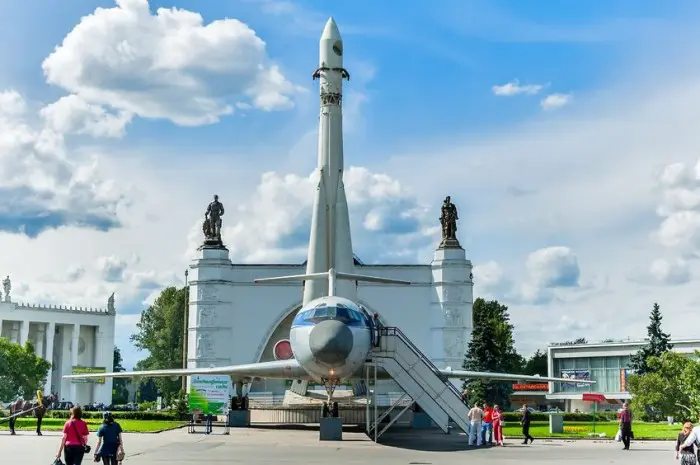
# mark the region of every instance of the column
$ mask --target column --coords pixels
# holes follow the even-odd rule
[[[51,393],[53,374],[55,367],[53,366],[54,354],[54,339],[56,328],[55,323],[50,323],[47,325],[46,340],[46,354],[45,358],[48,362],[52,364],[51,368],[49,370],[44,388],[44,393],[47,395]]]
[[[44,323],[40,323],[38,327],[36,332],[35,353],[38,357],[45,358],[44,351],[44,341],[46,325]]]
[[[28,339],[30,322],[26,320],[22,321],[20,331],[20,345],[24,347],[25,344]]]
[[[0,337],[2,337],[2,334],[3,322],[2,318],[0,318]]]
[[[74,324],[73,327],[71,349],[71,368],[78,365],[78,352],[79,346],[80,324]],[[71,398],[67,399],[75,404],[77,404],[77,384],[73,381],[71,381]]]
[[[94,327],[94,356],[93,367],[101,367],[106,365],[103,362],[103,336],[100,325],[99,326]],[[91,384],[93,392],[92,394],[93,401],[104,402],[103,395],[104,384],[94,383]]]

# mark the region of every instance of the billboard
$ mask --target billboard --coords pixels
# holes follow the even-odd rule
[[[72,375],[85,374],[102,373],[106,373],[106,367],[92,367],[76,366],[72,366]],[[100,378],[96,379],[71,379],[71,383],[86,383],[105,384],[105,378]]]
[[[231,383],[230,377],[226,375],[193,375],[190,380],[189,403],[189,409],[190,413],[205,414],[215,414],[225,413],[228,409],[228,402]]]
[[[590,380],[590,370],[565,369],[567,370],[561,370],[561,378],[569,379],[574,380]],[[578,383],[574,382],[568,383],[564,382],[563,385],[573,387],[585,387],[589,384],[582,383]]]

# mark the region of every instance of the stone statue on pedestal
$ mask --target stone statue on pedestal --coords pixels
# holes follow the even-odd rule
[[[224,206],[218,199],[218,195],[214,195],[214,199],[208,206],[205,213],[205,218],[203,224],[203,231],[205,238],[203,246],[206,247],[223,247],[223,243],[221,238],[222,218],[224,214]]]
[[[114,302],[115,304],[114,292],[113,292],[108,299],[107,306],[108,311],[111,312],[115,312]]]
[[[4,301],[9,302],[10,302],[11,282],[8,274],[2,282],[5,295]]]
[[[458,215],[457,208],[451,201],[451,197],[447,196],[444,201],[441,210],[441,217],[439,218],[442,228],[442,241],[439,248],[459,248],[461,247],[456,236]]]

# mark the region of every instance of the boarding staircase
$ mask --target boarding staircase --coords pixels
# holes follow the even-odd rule
[[[377,330],[379,337],[379,343],[370,353],[366,368],[367,386],[374,375],[374,384],[376,393],[377,369],[384,369],[404,391],[405,395],[394,403],[383,415],[377,418],[376,402],[368,402],[366,432],[375,441],[415,402],[433,421],[445,433],[449,433],[450,420],[468,435],[469,427],[467,418],[469,409],[462,399],[461,393],[449,379],[440,373],[439,369],[410,340],[398,327],[382,327]],[[404,404],[403,408],[387,422],[382,423],[389,414],[400,404]],[[374,404],[374,420],[369,420],[372,416],[370,403]],[[405,403],[406,397],[410,397],[413,402]]]

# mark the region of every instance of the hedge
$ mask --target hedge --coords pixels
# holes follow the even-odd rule
[[[115,419],[132,420],[145,420],[168,421],[178,420],[176,412],[138,411],[133,411],[125,412],[118,411],[112,412]],[[590,413],[563,413],[565,422],[593,422],[593,415]],[[275,405],[273,406],[252,406],[251,409],[272,410],[280,409],[289,410],[307,410],[321,407],[303,405],[291,406],[283,406]],[[596,416],[596,421],[609,421],[616,420],[617,416],[616,412],[599,412]],[[69,418],[70,412],[66,410],[50,410],[45,417],[49,418]],[[518,412],[504,412],[504,418],[506,422],[519,422],[522,415]],[[536,412],[531,415],[531,420],[539,422],[547,422],[549,418],[549,414]],[[102,419],[102,412],[96,411],[83,411],[83,418],[88,419]],[[339,407],[343,410],[365,410],[365,406],[357,406]],[[0,411],[0,419],[9,416],[8,411]]]

